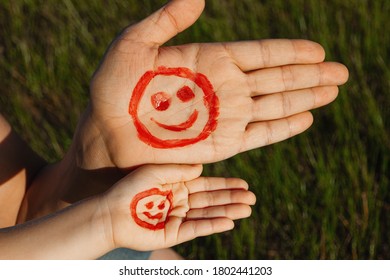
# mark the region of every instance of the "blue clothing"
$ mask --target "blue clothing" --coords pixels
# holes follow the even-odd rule
[[[137,251],[125,248],[119,248],[112,251],[111,251],[99,258],[99,260],[145,260],[149,259],[151,252],[152,251],[148,251],[144,252],[142,251]]]

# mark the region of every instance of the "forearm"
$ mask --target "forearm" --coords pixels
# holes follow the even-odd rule
[[[20,206],[26,191],[35,176],[46,163],[33,151],[29,147],[11,128],[7,121],[0,115],[0,227],[5,227],[14,225],[16,221]]]
[[[116,182],[123,177],[125,173],[116,168],[100,164],[103,156],[100,151],[95,149],[96,143],[92,140],[85,140],[83,135],[78,127],[73,140],[72,144],[66,154],[59,162],[45,166],[34,179],[26,195],[18,217],[18,224],[32,219],[44,216],[59,210],[71,204],[91,196],[102,193],[108,189]],[[98,133],[93,125],[89,132],[94,135]],[[83,116],[80,121],[82,125],[86,120]],[[86,153],[85,150],[93,149],[93,152]]]
[[[118,170],[113,168],[89,169],[84,169],[78,165],[73,153],[71,149],[62,160],[57,163],[49,165],[42,169],[36,177],[26,195],[20,210],[18,219],[18,223],[20,223],[50,214],[81,200],[104,192],[116,182],[125,175]]]
[[[26,180],[26,185],[28,185],[39,170],[46,164],[44,160],[31,149],[11,128],[7,121],[0,115],[0,185],[22,170],[25,170]]]
[[[0,259],[94,259],[113,249],[112,236],[110,229],[110,215],[99,196],[73,205],[51,215],[9,228],[0,229]]]

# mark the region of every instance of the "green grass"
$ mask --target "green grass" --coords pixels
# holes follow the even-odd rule
[[[285,142],[242,154],[222,162],[205,166],[205,174],[216,176],[237,176],[247,180],[259,199],[251,218],[237,223],[235,231],[196,240],[176,247],[184,256],[195,259],[388,259],[390,255],[390,151],[390,66],[389,49],[390,43],[390,2],[385,0],[330,0],[263,1],[255,0],[207,0],[207,8],[199,21],[169,44],[268,38],[307,38],[321,43],[327,51],[327,60],[340,61],[348,66],[351,80],[341,88],[338,100],[326,108],[314,111],[315,123],[308,132]],[[34,149],[50,161],[58,160],[68,147],[79,116],[88,101],[88,86],[90,78],[112,38],[124,27],[144,17],[161,5],[163,1],[80,1],[0,0],[0,110]]]

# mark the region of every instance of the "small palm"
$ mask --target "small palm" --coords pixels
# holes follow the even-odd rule
[[[251,212],[250,205],[254,204],[256,200],[254,194],[248,191],[248,185],[240,179],[234,179],[199,177],[202,171],[201,166],[185,165],[148,165],[138,169],[123,179],[110,190],[105,197],[110,212],[112,228],[107,231],[113,233],[114,246],[119,247],[123,246],[139,250],[151,250],[173,246],[197,237],[225,231],[233,228],[233,220],[248,217]]]

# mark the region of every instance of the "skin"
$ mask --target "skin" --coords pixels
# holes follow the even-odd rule
[[[40,191],[32,187],[26,199],[40,203],[25,203],[20,219],[42,215],[63,206],[108,189],[113,183],[138,166],[146,164],[180,163],[201,164],[219,161],[243,152],[287,139],[305,131],[314,122],[310,110],[323,106],[333,101],[338,96],[338,86],[346,82],[348,78],[348,71],[344,65],[334,62],[324,62],[324,49],[317,43],[304,40],[265,40],[223,43],[191,44],[176,46],[163,46],[167,41],[194,23],[201,14],[205,3],[200,0],[174,0],[142,21],[125,29],[111,44],[92,79],[90,89],[90,103],[79,123],[72,146],[63,160],[46,168],[37,179]],[[217,128],[206,139],[185,147],[166,149],[154,148],[140,139],[129,112],[129,104],[133,90],[140,79],[147,71],[155,71],[160,67],[184,67],[206,76],[211,83],[219,100],[219,112]],[[182,123],[189,116],[172,108],[170,121],[174,124]],[[174,92],[180,89],[169,83],[161,84],[161,91]],[[48,177],[59,182],[55,190],[49,186],[43,186]]]
[[[28,188],[31,184],[34,178],[39,171],[45,164],[44,160],[43,160],[29,148],[11,128],[7,121],[6,121],[0,113],[0,228],[15,225],[22,202]]]
[[[255,195],[248,191],[248,185],[243,180],[232,178],[228,179],[220,178],[199,177],[202,171],[202,166],[181,165],[143,166],[120,181],[107,192],[75,204],[51,215],[16,226],[0,229],[0,259],[94,259],[115,248],[126,247],[141,250],[157,250],[173,246],[198,237],[230,230],[234,227],[233,220],[249,217],[251,210],[250,206],[255,203]],[[164,228],[160,230],[150,230],[139,226],[130,215],[129,205],[136,195],[151,188],[151,187],[173,192],[173,203],[172,208]]]
[[[256,199],[253,193],[249,192],[247,183],[241,179],[233,178],[219,178],[199,177],[203,168],[199,165],[161,165],[159,166],[145,166],[134,171],[131,175],[118,183],[112,190],[107,193],[105,201],[110,213],[113,236],[113,242],[116,247],[121,246],[132,248],[138,250],[152,250],[166,248],[192,239],[196,237],[208,235],[232,229],[234,225],[233,220],[249,217],[252,211],[249,205],[253,205]],[[172,191],[173,197],[173,207],[163,229],[159,230],[151,230],[138,225],[130,215],[129,206],[135,195],[152,188],[157,188],[163,191]],[[131,232],[131,238],[128,237]]]
[[[204,0],[174,0],[144,20],[125,29],[120,36],[113,41],[91,81],[90,102],[79,123],[70,149],[62,160],[54,164],[47,164],[19,141],[6,122],[0,117],[1,144],[11,142],[13,147],[0,155],[0,161],[9,164],[11,172],[1,169],[3,179],[0,186],[0,209],[2,227],[18,225],[22,238],[24,230],[29,230],[57,232],[48,225],[56,224],[59,230],[86,223],[101,205],[92,199],[68,208],[71,204],[86,198],[104,193],[117,181],[139,166],[151,163],[158,164],[170,163],[195,164],[216,162],[246,151],[281,141],[303,132],[312,124],[313,120],[310,110],[326,105],[337,97],[339,86],[348,80],[348,71],[344,65],[333,62],[324,62],[325,52],[319,44],[304,40],[265,40],[223,43],[195,44],[168,47],[163,44],[196,21],[204,8]],[[156,71],[160,66],[171,67],[184,67],[203,74],[209,79],[219,100],[218,125],[207,139],[185,147],[170,149],[157,149],[140,140],[128,111],[128,107],[134,87],[142,76],[148,71]],[[112,244],[105,246],[101,252],[119,245],[132,245],[124,240],[124,233],[118,234],[112,238]],[[186,118],[178,111],[172,111],[172,123],[182,123]],[[27,221],[50,214],[55,214],[31,226],[22,225]],[[160,85],[164,90],[174,92],[179,89],[168,83]],[[79,219],[73,225],[70,218],[76,214],[86,216]],[[117,213],[118,209],[112,203],[107,213]],[[12,241],[8,228],[2,236],[8,236],[7,243]],[[98,223],[98,229],[102,229],[100,223],[107,220],[103,214]],[[41,242],[45,241],[46,235],[42,235]],[[163,245],[173,244],[171,240]],[[178,221],[172,228],[177,229]],[[62,218],[52,222],[58,216]],[[134,229],[129,225],[125,229]]]
[[[89,143],[87,151],[83,151],[83,164],[89,167],[113,166],[124,169],[148,163],[206,163],[219,161],[245,151],[278,142],[303,132],[313,123],[312,115],[307,111],[327,104],[336,98],[338,90],[337,85],[343,84],[347,79],[349,73],[343,65],[331,62],[323,62],[325,56],[323,48],[316,43],[302,40],[271,40],[225,43],[196,44],[168,47],[161,46],[168,40],[191,25],[200,15],[203,8],[203,1],[173,1],[163,8],[143,21],[126,29],[112,44],[91,82],[91,103],[78,134],[84,143]],[[185,67],[205,75],[211,82],[220,103],[218,126],[214,132],[206,139],[193,145],[175,149],[156,149],[140,141],[128,112],[128,106],[132,91],[142,75],[149,70],[156,70],[159,66],[174,67]],[[180,113],[172,111],[172,123],[181,123],[184,118]],[[101,150],[101,160],[90,160],[89,155]],[[170,84],[160,86],[169,90]]]

